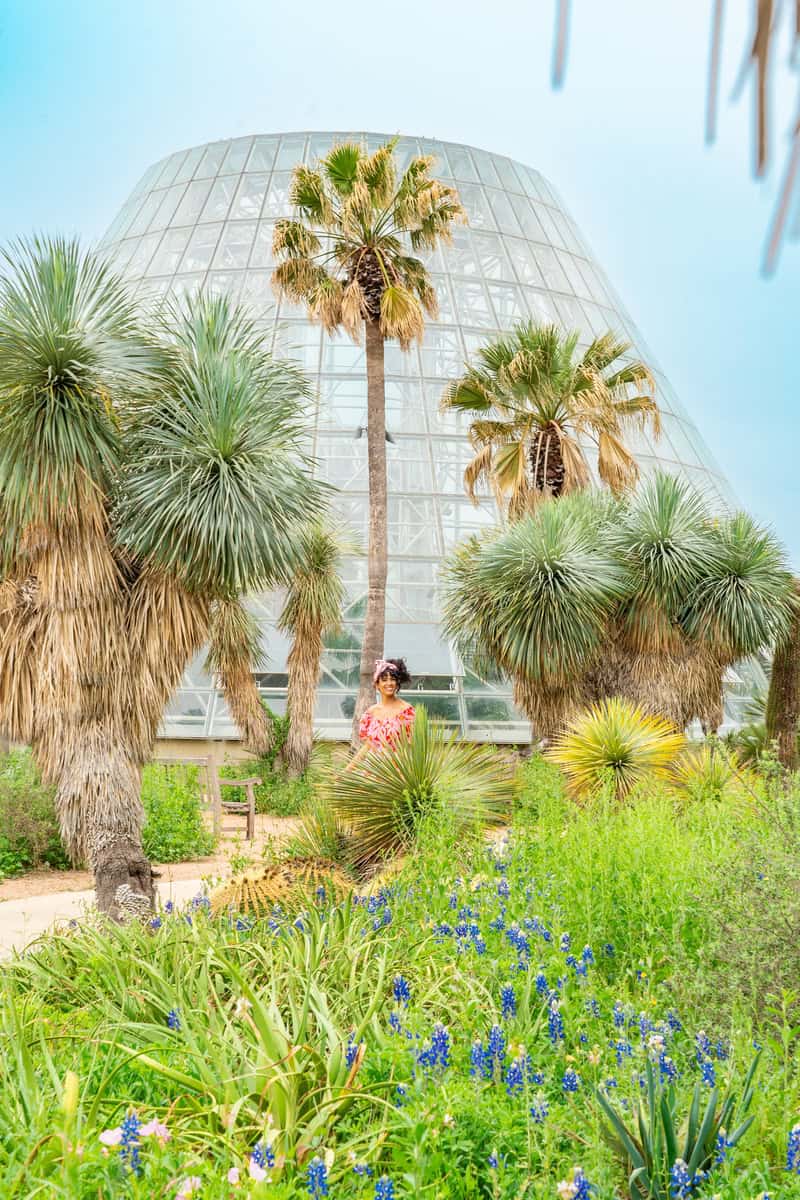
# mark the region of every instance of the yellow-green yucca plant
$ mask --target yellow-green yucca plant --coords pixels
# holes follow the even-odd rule
[[[716,739],[710,739],[701,743],[687,744],[673,765],[672,774],[674,782],[681,793],[688,795],[690,799],[701,799],[706,798],[719,800],[740,781],[745,785],[747,781],[735,751]]]
[[[617,698],[609,698],[599,702],[575,717],[562,735],[545,754],[564,771],[570,792],[577,798],[584,798],[590,795],[604,778],[611,777],[616,798],[624,798],[634,786],[650,780],[668,780],[676,759],[685,746],[685,737],[663,718],[647,714],[627,701]]]
[[[453,824],[456,835],[488,825],[502,824],[510,816],[513,788],[511,773],[493,748],[459,741],[457,735],[430,721],[424,706],[419,706],[410,736],[400,738],[395,746],[370,751],[343,772],[329,771],[323,779],[323,789],[335,815],[345,822],[352,836],[349,851],[355,866],[363,869],[412,847],[422,821],[442,811]]]
[[[374,697],[372,678],[375,660],[383,658],[387,567],[387,497],[384,345],[387,339],[396,339],[404,350],[423,337],[425,318],[437,316],[437,296],[424,262],[415,255],[450,240],[452,224],[466,220],[456,190],[432,178],[434,157],[416,156],[400,175],[394,156],[396,138],[369,155],[358,143],[337,144],[317,166],[297,165],[289,192],[297,216],[276,222],[273,247],[278,261],[272,280],[278,293],[307,306],[310,316],[321,322],[328,334],[343,330],[358,342],[366,335],[367,433],[370,514],[368,556],[368,588],[358,696],[353,721],[353,742],[357,743],[358,721]]]

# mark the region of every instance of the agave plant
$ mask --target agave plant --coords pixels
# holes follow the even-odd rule
[[[703,743],[687,745],[674,764],[672,772],[676,785],[692,799],[711,798],[719,801],[737,778],[741,766],[735,752],[716,739],[709,739]]]
[[[716,1087],[712,1089],[703,1108],[700,1082],[695,1084],[689,1112],[681,1127],[677,1113],[677,1103],[673,1087],[657,1083],[653,1066],[649,1059],[646,1065],[647,1087],[639,1100],[635,1123],[627,1124],[602,1088],[597,1090],[597,1097],[607,1121],[604,1131],[607,1141],[626,1167],[630,1200],[669,1200],[674,1196],[688,1195],[695,1183],[703,1179],[720,1154],[736,1147],[755,1119],[746,1115],[753,1098],[752,1084],[759,1058],[757,1054],[747,1073],[739,1101],[729,1089],[721,1101]]]
[[[634,786],[648,779],[668,779],[677,757],[685,745],[685,736],[662,718],[650,715],[619,698],[609,698],[599,702],[574,718],[566,731],[546,753],[547,757],[562,768],[567,778],[569,789],[574,796],[583,797],[590,795],[604,777],[611,776],[617,798],[624,798]]]
[[[333,812],[350,826],[352,837],[352,855],[355,866],[364,869],[413,846],[421,821],[437,812],[446,811],[458,837],[484,825],[502,823],[510,813],[513,790],[511,775],[492,748],[465,743],[430,721],[423,706],[418,707],[411,735],[390,749],[369,752],[343,772],[329,770],[323,780],[323,794],[328,796]]]

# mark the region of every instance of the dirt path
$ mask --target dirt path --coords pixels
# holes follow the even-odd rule
[[[233,856],[247,855],[255,865],[269,855],[271,847],[276,847],[288,839],[297,827],[297,818],[265,815],[256,815],[255,840],[248,844],[244,839],[241,819],[234,824],[230,819],[223,825],[221,838],[214,854],[200,859],[170,864],[156,865],[162,886],[174,881],[195,880],[206,877],[223,878],[231,874],[231,860]],[[0,882],[0,904],[5,901],[26,900],[32,897],[68,892],[83,892],[93,888],[93,880],[90,871],[41,869]]]

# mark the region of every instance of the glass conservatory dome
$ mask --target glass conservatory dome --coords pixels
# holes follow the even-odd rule
[[[629,440],[644,474],[658,467],[682,474],[721,510],[733,503],[731,491],[702,439],[550,183],[535,170],[513,160],[464,145],[402,137],[395,148],[400,169],[417,153],[435,155],[434,175],[456,185],[470,223],[454,232],[453,244],[425,256],[439,299],[439,319],[428,323],[422,345],[405,352],[395,343],[386,344],[389,570],[385,651],[406,657],[415,679],[410,697],[469,738],[512,743],[529,739],[529,726],[512,705],[509,688],[502,680],[480,679],[465,669],[439,632],[436,593],[438,567],[444,555],[464,536],[496,524],[497,513],[489,496],[476,507],[465,496],[461,477],[471,454],[464,417],[438,411],[443,388],[481,344],[523,318],[551,322],[579,332],[582,346],[610,327],[632,343],[632,354],[654,366],[664,430],[657,444],[640,434]],[[247,303],[258,317],[274,354],[296,359],[312,382],[315,399],[308,412],[308,436],[318,475],[340,489],[334,504],[343,524],[366,546],[367,512],[365,349],[344,335],[331,337],[308,319],[303,308],[275,298],[271,285],[273,223],[290,212],[289,190],[292,167],[323,157],[336,142],[358,139],[372,151],[388,139],[383,135],[353,132],[303,132],[235,138],[176,152],[148,169],[101,242],[144,300],[205,288]],[[356,693],[366,577],[366,557],[355,554],[345,561],[346,603],[343,634],[326,642],[316,713],[317,732],[326,737],[347,737]],[[200,658],[193,664],[167,712],[162,733],[171,737],[236,737],[236,729]],[[249,603],[261,622],[269,666],[257,679],[272,708],[284,710],[287,643],[274,624],[282,598],[277,595],[254,595]],[[732,723],[751,686],[740,671],[729,678],[726,719]]]

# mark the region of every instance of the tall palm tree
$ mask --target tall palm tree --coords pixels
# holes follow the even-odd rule
[[[313,712],[323,647],[323,633],[340,631],[344,588],[339,572],[342,555],[353,549],[330,528],[318,521],[303,529],[300,540],[300,560],[289,584],[286,600],[278,626],[292,636],[292,643],[287,662],[288,676],[287,711],[290,720],[287,738],[281,753],[281,760],[290,776],[300,775],[308,765],[313,739]]]
[[[563,335],[556,326],[519,323],[511,333],[477,350],[477,363],[448,385],[442,398],[442,407],[475,414],[468,434],[476,453],[465,472],[465,485],[472,500],[479,482],[488,481],[502,507],[508,506],[509,517],[517,519],[543,499],[557,498],[590,485],[589,469],[579,441],[582,436],[596,443],[598,475],[617,494],[632,488],[639,478],[636,461],[623,442],[627,429],[650,426],[656,436],[660,430],[659,411],[651,394],[655,387],[650,371],[642,362],[620,362],[630,346],[609,332],[595,339],[580,357],[576,358],[578,333]]]
[[[212,604],[287,577],[296,561],[295,527],[323,502],[300,452],[300,403],[295,378],[262,352],[258,332],[225,301],[200,299],[173,313],[168,333],[157,342],[144,333],[124,284],[107,265],[72,242],[56,239],[19,244],[5,254],[0,284],[0,723],[16,739],[31,742],[44,777],[54,783],[62,836],[73,859],[87,858],[94,871],[99,906],[114,915],[146,908],[153,897],[152,873],[141,847],[140,769],[149,756],[164,708],[190,659],[207,639]]]
[[[397,339],[404,350],[423,335],[425,315],[437,316],[436,296],[423,261],[407,253],[434,249],[439,242],[450,240],[452,223],[466,219],[456,192],[431,177],[434,158],[422,156],[413,159],[399,178],[394,159],[395,138],[370,155],[353,143],[338,145],[315,168],[299,165],[294,172],[290,196],[298,218],[276,222],[273,250],[280,261],[273,274],[274,288],[296,302],[306,303],[309,312],[329,333],[343,329],[357,342],[365,332],[367,377],[367,434],[369,497],[368,590],[358,692],[352,732],[355,741],[360,717],[373,698],[372,673],[375,659],[383,657],[387,566],[387,509],[384,347],[385,339]]]
[[[697,715],[711,729],[721,724],[722,680],[730,664],[786,637],[793,610],[791,583],[782,549],[772,534],[758,527],[745,513],[716,521],[689,486],[669,475],[656,475],[631,496],[618,501],[600,492],[578,495],[538,508],[490,539],[458,547],[445,566],[444,627],[467,660],[499,669],[513,678],[516,698],[540,736],[551,738],[577,706],[618,695],[682,727]]]
[[[765,718],[768,739],[777,741],[779,759],[786,768],[794,770],[798,768],[798,724],[800,720],[800,579],[794,578],[794,591],[797,602],[793,611],[791,627],[786,636],[776,644],[773,656]]]
[[[217,678],[232,717],[240,732],[243,747],[257,758],[266,755],[272,747],[274,739],[273,725],[261,699],[252,673],[265,663],[258,624],[237,596],[219,598],[211,605],[209,627],[209,648],[205,668]]]

